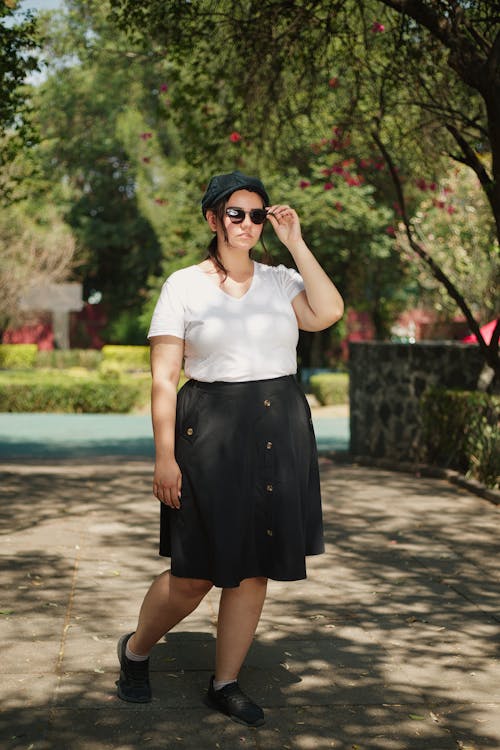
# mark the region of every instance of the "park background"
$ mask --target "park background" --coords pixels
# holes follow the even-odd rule
[[[425,413],[417,415],[433,434],[440,423],[444,445],[431,445],[423,433],[420,455],[476,475],[494,487],[498,482],[498,379],[498,303],[500,202],[499,21],[497,3],[404,2],[397,0],[339,0],[335,2],[156,2],[16,2],[4,0],[2,7],[2,134],[0,244],[2,411],[126,411],[143,406],[147,385],[143,349],[151,312],[164,279],[175,270],[203,259],[209,238],[198,204],[211,174],[238,169],[261,176],[274,200],[286,200],[298,210],[305,238],[346,299],[346,315],[335,327],[316,334],[301,333],[298,352],[301,381],[325,404],[346,400],[351,346],[357,342],[392,342],[412,347],[422,340],[471,341],[484,363],[475,383],[456,395],[434,394]],[[67,341],[58,340],[50,305],[60,284],[82,284],[81,309],[70,313]],[[291,264],[288,254],[270,233],[264,234],[273,262]],[[34,290],[45,290],[45,301],[33,309]]]

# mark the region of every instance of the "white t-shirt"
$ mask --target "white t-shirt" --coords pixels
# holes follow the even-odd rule
[[[294,270],[281,265],[274,267],[254,262],[254,273],[250,287],[244,296],[238,299],[224,292],[196,265],[174,272],[164,284],[153,314],[148,336],[172,335],[185,340],[185,372],[187,377],[206,382],[220,381],[235,382],[272,378],[297,373],[296,350],[298,339],[298,324],[291,302],[304,288],[302,277]]]

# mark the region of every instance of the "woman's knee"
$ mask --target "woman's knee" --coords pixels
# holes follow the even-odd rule
[[[211,581],[203,579],[182,578],[180,577],[172,576],[171,579],[178,591],[189,598],[199,598],[204,596],[209,592],[213,585]]]

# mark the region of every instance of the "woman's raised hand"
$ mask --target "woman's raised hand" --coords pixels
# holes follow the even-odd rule
[[[288,247],[298,241],[302,240],[300,221],[298,216],[295,210],[289,206],[280,204],[267,207],[267,217],[274,229],[279,239]]]

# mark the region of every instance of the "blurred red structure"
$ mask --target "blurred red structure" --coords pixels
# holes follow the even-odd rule
[[[489,345],[491,341],[492,335],[497,322],[498,321],[494,320],[480,327],[480,331],[484,339],[486,344]],[[477,343],[477,338],[473,333],[461,339],[463,343]]]

